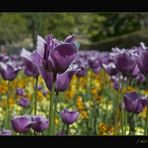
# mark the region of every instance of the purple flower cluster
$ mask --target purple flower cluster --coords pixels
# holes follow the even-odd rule
[[[32,129],[37,132],[43,132],[48,128],[49,124],[48,118],[47,120],[45,117],[44,117],[40,115],[34,116],[28,115],[25,115],[21,116],[14,116],[11,120],[12,128],[13,128],[15,132],[21,133],[25,133],[29,131],[31,129]]]

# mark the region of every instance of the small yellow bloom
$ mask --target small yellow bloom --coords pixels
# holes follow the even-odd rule
[[[55,124],[58,125],[59,123],[59,122],[58,118],[55,118]]]

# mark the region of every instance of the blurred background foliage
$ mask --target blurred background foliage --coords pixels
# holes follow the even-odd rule
[[[104,13],[98,12],[92,13],[94,12],[88,13],[68,13],[64,12],[62,13],[49,12],[47,13],[0,13],[0,42],[1,52],[18,53],[22,47],[33,50],[36,46],[36,35],[38,34],[44,37],[51,32],[56,38],[61,39],[65,38],[68,34],[76,34],[77,40],[80,44],[80,49],[86,49],[111,50],[111,48],[116,46],[121,47],[129,48],[130,47],[138,44],[142,41],[148,44],[148,13],[137,12],[135,13],[110,13],[108,12]]]

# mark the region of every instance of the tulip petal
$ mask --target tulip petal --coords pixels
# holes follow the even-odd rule
[[[42,37],[38,35],[37,38],[37,49],[36,49],[38,54],[39,54],[41,58],[44,58],[44,49],[46,42]]]
[[[53,73],[47,72],[41,65],[39,68],[39,71],[44,80],[46,85],[49,90],[53,89],[52,88],[53,77]]]
[[[77,50],[76,46],[72,45],[73,44],[63,43],[65,44],[61,44],[57,46],[56,47],[51,54],[51,58],[52,58],[57,68],[57,73],[61,73],[65,72],[76,56]]]

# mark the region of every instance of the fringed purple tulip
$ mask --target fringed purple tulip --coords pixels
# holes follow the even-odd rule
[[[3,63],[1,61],[0,66],[0,70],[1,76],[2,76],[4,80],[8,80],[11,81],[15,79],[19,70],[19,69],[16,68],[9,64]]]
[[[33,116],[32,119],[33,123],[34,122],[32,126],[32,129],[37,132],[43,132],[49,127],[49,123],[48,119],[47,119],[44,117],[39,115],[37,116]]]
[[[117,68],[117,70],[123,74],[123,75],[127,76],[131,76],[136,66],[136,61],[134,56],[126,52],[124,52],[124,53],[116,55],[115,58],[115,64]]]
[[[25,108],[29,106],[30,104],[30,100],[29,102],[28,98],[21,98],[18,102],[18,103],[20,106]]]
[[[25,74],[29,76],[34,76],[35,77],[39,74],[38,69],[38,65],[40,61],[40,57],[39,56],[36,52],[37,51],[32,52],[32,53],[23,48],[21,53],[20,56],[21,56],[23,61],[24,61],[25,67]]]
[[[75,111],[70,111],[66,109],[65,109],[60,113],[61,115],[62,121],[66,124],[71,125],[69,124],[74,124],[72,123],[76,122],[76,120],[77,120],[79,116],[79,112]]]
[[[67,89],[68,89],[70,81],[71,81],[72,77],[75,73],[75,71],[67,71],[62,74],[57,74],[56,85],[57,86],[55,86],[57,91],[61,91],[62,92],[66,90]]]
[[[42,37],[38,36],[37,41],[37,52],[39,55],[42,61],[41,64],[44,68],[46,71],[56,73],[62,73],[66,71],[76,56],[77,52],[77,48],[74,42],[74,37],[72,36],[68,36],[70,37],[66,38],[64,42],[59,41],[52,36],[53,35],[48,35],[48,37],[44,40]]]
[[[101,61],[97,58],[93,59],[90,59],[89,62],[88,60],[90,68],[95,69],[101,65]]]
[[[131,93],[126,93],[124,96],[124,101],[125,109],[129,112],[135,113],[138,114],[143,111],[144,107],[148,104],[147,103],[146,97],[141,95],[136,92],[129,92]]]
[[[106,64],[102,64],[102,66],[105,70],[110,76],[116,75],[117,73],[118,72],[116,67],[114,63],[112,62],[113,63]]]
[[[68,88],[70,81],[72,77],[75,73],[75,71],[73,70],[69,71],[71,70],[68,71],[68,70],[65,72],[61,74],[57,74],[56,77],[57,78],[55,78],[53,73],[45,71],[41,66],[40,68],[40,72],[43,78],[48,89],[51,90],[52,86],[52,84],[53,80],[56,84],[55,89],[56,87],[56,90],[60,91],[64,91]]]
[[[31,116],[27,115],[22,115],[24,116],[16,116],[11,119],[12,128],[13,128],[15,132],[21,133],[25,133],[30,130],[32,123]]]
[[[141,52],[139,56],[138,55],[136,59],[137,63],[137,64],[140,70],[140,72],[144,74],[144,75],[148,75],[148,51],[144,51],[142,52]]]
[[[17,88],[16,90],[16,94],[20,96],[23,96],[25,92],[23,88]]]
[[[79,67],[81,68],[77,70],[79,71],[76,72],[76,76],[79,77],[84,77],[87,73],[86,68],[83,67]]]

